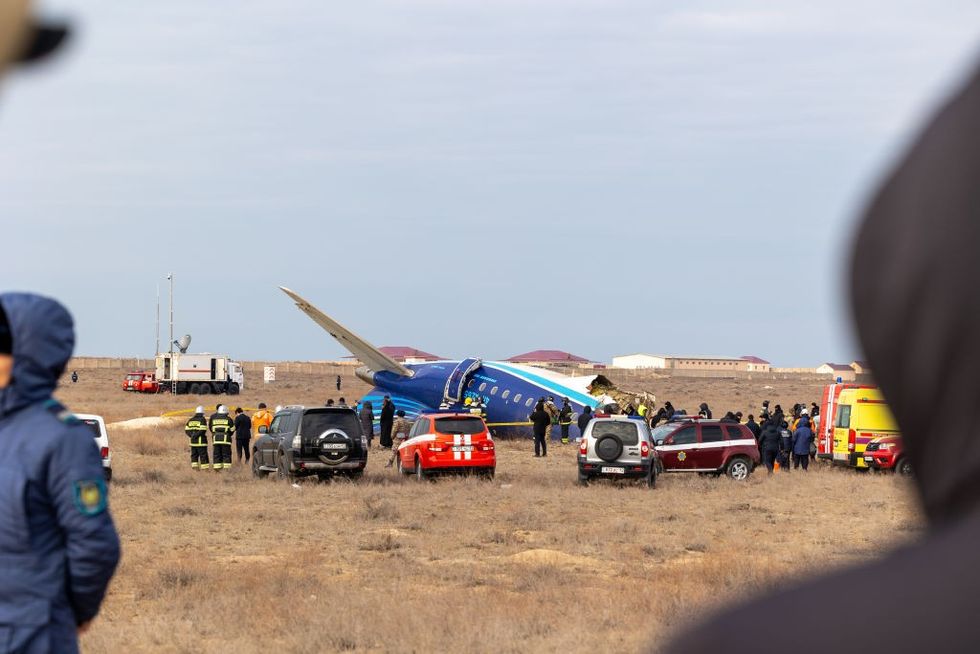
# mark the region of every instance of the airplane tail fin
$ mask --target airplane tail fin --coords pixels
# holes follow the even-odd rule
[[[376,372],[384,370],[405,377],[412,377],[414,372],[402,365],[325,314],[293,291],[284,287],[280,287],[296,304],[299,309],[305,313],[315,322],[326,331],[346,349],[372,371]]]

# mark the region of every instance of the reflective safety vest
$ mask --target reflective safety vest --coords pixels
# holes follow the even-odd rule
[[[208,426],[204,420],[203,415],[198,414],[190,418],[185,425],[185,433],[191,440],[192,447],[199,446],[207,446],[206,438]]]
[[[640,404],[638,408],[637,412],[641,417],[645,417],[648,411],[648,407],[644,404]]]
[[[224,414],[220,414],[211,417],[210,426],[213,436],[213,444],[218,445],[231,445],[231,435],[234,430],[234,425],[230,418]]]

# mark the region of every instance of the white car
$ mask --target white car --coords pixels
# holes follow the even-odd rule
[[[92,431],[94,435],[96,444],[99,448],[106,481],[110,481],[112,476],[111,461],[111,452],[109,444],[109,439],[104,420],[101,416],[90,414],[75,414],[76,418],[88,426]]]

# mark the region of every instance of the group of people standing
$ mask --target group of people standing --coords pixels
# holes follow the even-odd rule
[[[198,470],[214,469],[218,471],[232,467],[232,437],[235,436],[238,463],[247,463],[250,459],[250,443],[253,427],[257,433],[260,427],[268,428],[271,424],[273,415],[266,407],[265,403],[260,403],[256,412],[250,418],[241,407],[236,408],[234,419],[229,415],[228,408],[224,405],[218,403],[213,414],[206,420],[204,406],[198,406],[194,414],[185,424],[185,433],[190,439],[191,468]],[[208,432],[211,434],[212,457],[208,452]]]
[[[763,462],[771,475],[778,465],[780,469],[789,470],[790,460],[794,469],[801,468],[806,472],[811,459],[815,458],[815,437],[819,420],[819,408],[815,403],[808,409],[802,404],[794,405],[788,419],[779,404],[770,413],[768,400],[763,405],[760,424],[755,422],[754,416],[750,415],[746,425],[753,433],[758,443]]]

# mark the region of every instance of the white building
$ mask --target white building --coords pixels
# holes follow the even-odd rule
[[[665,369],[667,366],[667,357],[659,355],[655,355],[642,353],[626,355],[613,357],[612,362],[613,367],[617,368],[632,369]]]

